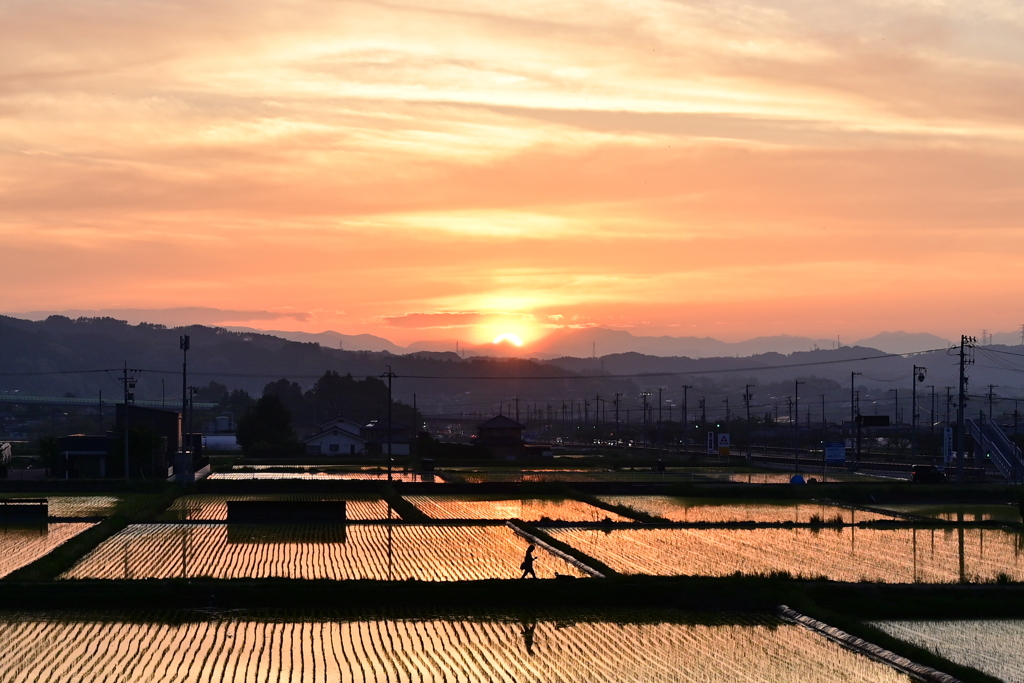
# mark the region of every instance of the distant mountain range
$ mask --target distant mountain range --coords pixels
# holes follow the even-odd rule
[[[227,326],[228,331],[270,335],[293,341],[307,343],[317,343],[324,347],[343,350],[380,352],[385,351],[395,354],[402,354],[411,352],[408,348],[399,346],[384,338],[368,334],[348,335],[332,331],[326,331],[318,333],[310,333],[294,331],[268,330],[259,330],[251,327]]]
[[[369,334],[347,335],[332,331],[315,333],[275,330],[259,330],[243,327],[227,327],[232,331],[267,334],[299,342],[315,342],[330,348],[358,351],[387,351],[394,354],[433,352],[454,352],[458,346],[463,356],[518,357],[524,356],[545,359],[568,357],[585,358],[625,353],[638,353],[652,356],[702,358],[721,357],[744,357],[769,353],[789,354],[798,352],[837,348],[837,341],[787,335],[760,337],[740,342],[725,342],[709,337],[638,336],[626,331],[597,327],[555,332],[524,349],[511,344],[471,346],[453,339],[416,342],[405,347],[395,344],[384,338]],[[883,333],[842,346],[858,346],[876,349],[889,353],[906,353],[947,348],[951,342],[929,333],[909,333],[900,331]]]
[[[394,354],[456,352],[457,344],[461,356],[526,357],[545,359],[568,357],[584,358],[624,353],[638,353],[651,356],[700,358],[749,356],[770,353],[788,354],[805,351],[835,349],[838,340],[786,335],[764,336],[738,342],[725,342],[709,337],[644,336],[625,331],[598,327],[558,330],[524,348],[509,344],[472,346],[454,339],[421,341],[402,346],[382,337],[369,334],[348,335],[331,330],[315,333],[225,325],[227,330],[269,335],[304,343],[315,342],[326,348],[354,351],[386,352]],[[108,316],[135,324],[145,322],[175,326],[200,324],[215,325],[214,321],[246,318],[282,322],[288,319],[301,319],[304,315],[261,311],[229,311],[220,309],[192,307],[169,309],[120,309],[53,311],[37,311],[12,315],[20,319],[41,320],[52,314],[63,315],[71,318]],[[932,334],[897,331],[881,333],[841,345],[867,347],[890,353],[906,353],[947,347],[954,342]],[[992,333],[990,344],[1021,345],[1021,332]]]
[[[946,341],[929,335],[890,334],[877,337],[878,344],[811,349],[805,338],[775,337],[724,346],[728,351],[716,357],[667,356],[633,351],[616,353],[605,346],[641,344],[664,353],[699,352],[699,344],[724,345],[721,341],[665,337],[637,337],[624,332],[594,329],[576,331],[546,340],[545,354],[567,349],[578,354],[538,360],[469,356],[484,350],[468,348],[465,359],[452,350],[404,349],[373,335],[269,333],[195,325],[175,330],[154,324],[132,325],[108,318],[74,320],[59,316],[37,322],[0,316],[0,394],[31,396],[74,396],[117,401],[121,391],[117,372],[125,363],[138,374],[138,398],[179,400],[181,357],[178,342],[180,333],[192,335],[188,380],[201,388],[212,381],[259,396],[267,383],[286,377],[307,389],[328,370],[355,376],[379,378],[389,368],[396,374],[395,397],[410,405],[415,402],[439,415],[464,411],[490,413],[517,397],[523,402],[561,407],[562,402],[620,395],[626,410],[642,404],[641,391],[667,391],[665,398],[678,403],[683,384],[692,386],[691,409],[705,397],[710,410],[723,411],[729,398],[734,410],[746,385],[756,386],[757,409],[774,408],[795,393],[794,378],[809,382],[799,393],[804,411],[823,394],[836,412],[846,411],[854,377],[865,414],[891,410],[896,399],[909,401],[914,365],[927,367],[926,381],[918,385],[918,397],[935,394],[938,401],[957,386],[957,357],[946,352]],[[985,409],[984,387],[995,384],[999,410],[1012,410],[1024,382],[1024,364],[1018,361],[1019,346],[978,346],[976,363],[970,367],[971,411]],[[790,353],[771,351],[736,358],[737,354],[766,348],[767,343],[798,348]],[[875,349],[886,344],[894,351],[932,351],[911,357],[881,354]],[[521,352],[516,346],[495,348],[504,355]],[[359,350],[358,345],[383,345],[379,351]],[[595,344],[599,358],[582,353]]]

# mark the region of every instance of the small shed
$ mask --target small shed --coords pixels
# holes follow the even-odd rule
[[[477,426],[477,440],[475,442],[486,447],[496,459],[511,460],[519,458],[524,454],[525,443],[522,437],[525,426],[503,415],[498,415]]]

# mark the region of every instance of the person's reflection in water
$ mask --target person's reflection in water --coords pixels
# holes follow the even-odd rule
[[[527,653],[531,656],[535,655],[533,650],[535,631],[537,625],[537,621],[528,622],[523,620],[522,625],[522,634]]]

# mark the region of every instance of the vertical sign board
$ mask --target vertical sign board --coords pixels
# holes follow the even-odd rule
[[[708,432],[707,450],[708,454],[715,454],[717,453],[715,433],[711,432]]]
[[[945,427],[943,434],[943,459],[944,465],[948,467],[953,460],[953,429],[950,427]]]
[[[825,460],[827,464],[844,465],[846,457],[846,446],[845,442],[829,442],[825,444]]]
[[[719,455],[724,457],[730,455],[730,435],[727,433],[720,433],[717,437],[717,451]]]

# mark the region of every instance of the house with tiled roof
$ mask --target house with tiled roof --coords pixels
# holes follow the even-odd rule
[[[485,446],[496,459],[511,460],[520,458],[524,452],[525,443],[522,437],[525,426],[503,415],[498,415],[478,425],[475,443]]]

